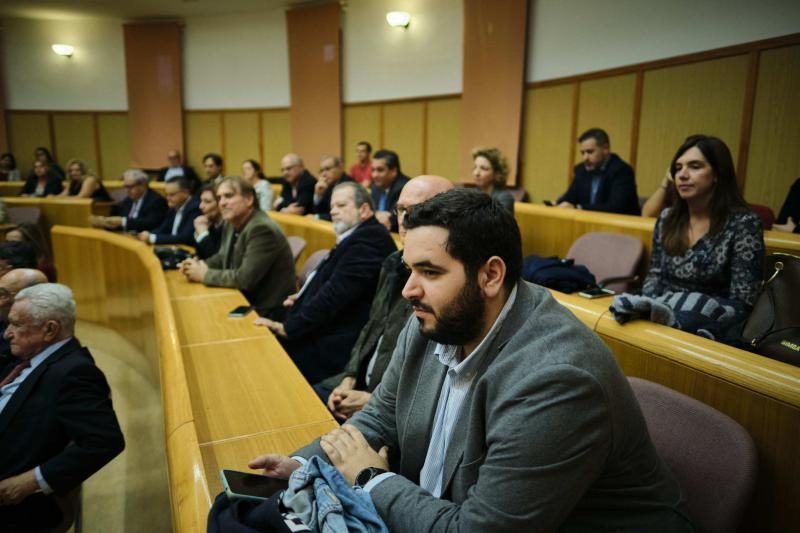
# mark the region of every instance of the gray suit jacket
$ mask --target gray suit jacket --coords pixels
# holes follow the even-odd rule
[[[238,288],[261,316],[277,319],[282,318],[283,310],[282,303],[287,296],[295,291],[295,273],[293,256],[287,240],[279,226],[263,212],[255,208],[235,238],[233,226],[226,222],[223,227],[221,243],[218,252],[206,260],[209,269],[203,280],[204,285]]]
[[[683,511],[681,490],[659,459],[649,437],[642,414],[625,377],[601,340],[554,300],[545,289],[521,282],[515,302],[483,359],[457,419],[445,458],[442,498],[435,498],[418,486],[419,475],[425,459],[445,369],[433,353],[435,344],[422,336],[413,316],[400,336],[389,368],[368,405],[351,419],[375,449],[388,445],[391,471],[399,474],[383,481],[370,491],[377,510],[392,532],[451,531],[649,531],[692,531]],[[301,456],[324,455],[317,442],[296,453]]]

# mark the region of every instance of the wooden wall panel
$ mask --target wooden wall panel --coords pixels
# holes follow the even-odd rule
[[[459,164],[461,131],[462,127],[461,106],[460,97],[438,100],[434,100],[427,103],[426,127],[427,131],[426,140],[426,173],[441,175],[453,181],[471,179],[471,175],[464,175]]]
[[[6,101],[5,60],[4,44],[6,38],[4,25],[0,22],[0,153],[10,151],[10,144],[8,135],[7,116],[8,113]]]
[[[222,114],[218,112],[191,111],[184,114],[186,147],[185,152],[186,161],[198,171],[202,172],[202,159],[205,154],[212,152],[218,153],[225,157],[224,152]],[[225,158],[223,170],[225,174],[240,174],[240,169],[237,163],[232,164]]]
[[[745,189],[746,197],[749,202],[769,205],[778,214],[789,188],[800,172],[800,99],[800,45],[761,52],[760,59]]]
[[[263,158],[262,165],[264,173],[268,176],[281,176],[280,164],[280,160],[283,155],[291,151],[293,147],[290,132],[290,114],[289,110],[281,109],[279,110],[270,110],[262,112],[261,116],[262,124],[262,148]]]
[[[9,135],[11,143],[11,149],[17,160],[17,165],[23,178],[27,175],[33,164],[34,150],[41,145],[53,150],[51,132],[48,114],[44,112],[40,113],[28,112],[10,112],[9,114]]]
[[[131,166],[131,159],[128,118],[127,113],[98,113],[97,120],[97,133],[99,138],[101,166],[99,170],[104,179],[120,179],[123,172]]]
[[[56,152],[53,156],[67,172],[67,162],[73,158],[83,160],[88,166],[90,173],[100,173],[94,117],[92,113],[54,113],[52,117],[53,131],[55,138]]]
[[[425,127],[424,112],[424,102],[407,102],[405,103],[385,104],[384,109],[384,147],[397,152],[400,158],[401,171],[411,177],[424,173],[424,131]]]
[[[719,137],[728,145],[736,163],[738,154],[748,68],[748,55],[736,56],[647,71],[644,75],[639,143],[638,147],[636,176],[640,196],[649,196],[661,181],[675,151],[686,137],[692,134],[701,133]]]
[[[344,133],[343,156],[347,168],[356,163],[356,143],[363,141],[370,142],[374,151],[382,148],[381,141],[382,137],[381,126],[382,107],[379,103],[372,105],[356,105],[343,107],[343,129]]]
[[[578,87],[575,83],[555,86],[530,89],[526,93],[522,166],[523,186],[532,197],[532,201],[540,203],[544,200],[555,200],[566,191],[569,181],[568,163],[572,158],[574,142],[572,138],[572,123],[574,95]]]
[[[231,174],[241,174],[241,163],[246,159],[254,159],[261,162],[261,141],[259,133],[259,114],[256,110],[246,112],[226,112],[223,116],[223,125],[226,167]]]
[[[597,127],[604,129],[610,136],[612,151],[618,154],[624,161],[630,161],[636,74],[625,75],[584,81],[579,84],[579,103],[577,121],[577,135],[590,128]],[[575,152],[574,163],[580,161],[578,142],[574,140]]]

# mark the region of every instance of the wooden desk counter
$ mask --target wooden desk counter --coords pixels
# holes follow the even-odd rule
[[[4,197],[3,201],[10,207],[35,207],[40,208],[45,225],[48,229],[55,225],[60,225],[78,227],[88,227],[88,220],[90,215],[109,215],[111,204],[104,202],[95,202],[89,199],[69,197],[61,198],[53,197],[43,198],[21,197]]]

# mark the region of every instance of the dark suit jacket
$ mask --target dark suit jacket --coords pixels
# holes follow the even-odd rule
[[[558,199],[558,202],[566,201],[587,210],[608,212],[633,215],[640,215],[640,210],[633,168],[612,152],[609,158],[606,168],[602,175],[596,197],[595,203],[591,203],[591,192],[592,174],[587,171],[582,163],[575,166],[574,179],[566,193]]]
[[[343,174],[336,185],[329,187],[325,191],[320,199],[319,203],[314,204],[314,214],[316,214],[319,219],[331,221],[330,211],[331,207],[330,203],[334,187],[342,183],[355,181],[348,175]]]
[[[117,216],[127,217],[126,230],[135,231],[151,231],[162,223],[168,209],[167,203],[164,197],[149,188],[142,199],[142,204],[136,218],[131,218],[129,215],[133,205],[133,201],[128,197],[112,208],[111,214]]]
[[[391,232],[398,232],[398,224],[396,215],[392,213],[401,193],[402,189],[409,180],[407,176],[399,173],[387,192],[373,184],[371,190],[376,211],[378,210],[381,197],[385,194],[387,197],[384,210],[391,213]]]
[[[235,288],[239,289],[256,310],[259,315],[273,319],[280,319],[283,315],[283,300],[295,290],[295,269],[294,260],[288,241],[279,226],[263,212],[254,207],[249,219],[245,222],[237,236],[232,225],[226,222],[223,226],[221,244],[218,252],[205,261],[209,268],[203,280],[205,285]]]
[[[197,192],[201,183],[201,181],[196,173],[192,167],[187,165],[182,165],[181,167],[183,170],[183,177],[190,181],[193,188],[193,192]],[[166,174],[170,167],[164,167],[159,170],[157,181],[165,181]]]
[[[389,233],[373,216],[359,225],[350,235],[334,248],[321,264],[301,295],[289,310],[284,326],[288,338],[282,340],[287,351],[308,381],[313,384],[341,371],[347,362],[351,349],[368,318],[370,306],[376,287],[382,262],[396,247]]]
[[[62,494],[77,486],[107,463],[124,449],[124,439],[112,406],[109,387],[103,374],[95,365],[90,353],[74,337],[42,363],[27,377],[0,414],[0,480],[22,473],[39,465],[44,478],[56,494]],[[0,530],[15,530],[9,524],[54,524],[60,520],[61,514],[56,505],[53,495],[34,494],[15,506],[8,507],[0,506]],[[6,364],[0,370],[0,377],[5,377],[18,361],[6,359]]]
[[[206,259],[217,253],[220,247],[222,236],[223,224],[221,221],[219,224],[209,227],[208,234],[205,238],[195,244],[196,250],[196,255],[201,259]]]
[[[55,195],[60,194],[63,190],[63,186],[61,178],[52,173],[47,179],[43,194],[40,197],[45,197],[49,195]],[[31,174],[27,179],[25,184],[19,195],[36,195],[36,188],[38,179],[35,174]]]
[[[315,177],[305,170],[298,180],[297,195],[294,195],[292,186],[284,179],[282,187],[281,196],[282,201],[277,210],[283,209],[293,203],[297,203],[305,209],[305,214],[309,214],[313,213],[313,198],[316,181]]]
[[[422,336],[416,319],[411,318],[397,341],[397,348],[382,381],[367,405],[346,423],[356,426],[375,450],[388,446],[390,470],[398,474],[375,485],[369,493],[377,511],[391,532],[491,531],[496,532],[539,531],[693,531],[686,517],[680,488],[658,456],[648,434],[646,423],[628,382],[605,344],[542,288],[521,281],[513,305],[479,360],[475,360],[474,378],[456,417],[444,458],[441,498],[434,497],[419,486],[446,368],[434,354],[436,343]],[[317,441],[292,455],[326,457]]]
[[[199,207],[199,199],[195,196],[190,196],[187,200],[184,206],[182,217],[176,235],[171,234],[177,211],[174,209],[169,209],[166,216],[160,225],[152,231],[156,239],[155,244],[181,244],[194,245],[194,227],[193,223],[195,218],[202,214]]]

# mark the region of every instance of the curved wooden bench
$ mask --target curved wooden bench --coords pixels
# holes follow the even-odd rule
[[[78,227],[88,227],[88,220],[90,215],[109,215],[111,204],[106,202],[95,202],[91,199],[75,198],[68,197],[64,198],[51,197],[45,198],[19,197],[5,197],[1,199],[9,206],[26,206],[39,208],[42,213],[43,224],[47,228],[57,225],[62,225]]]

